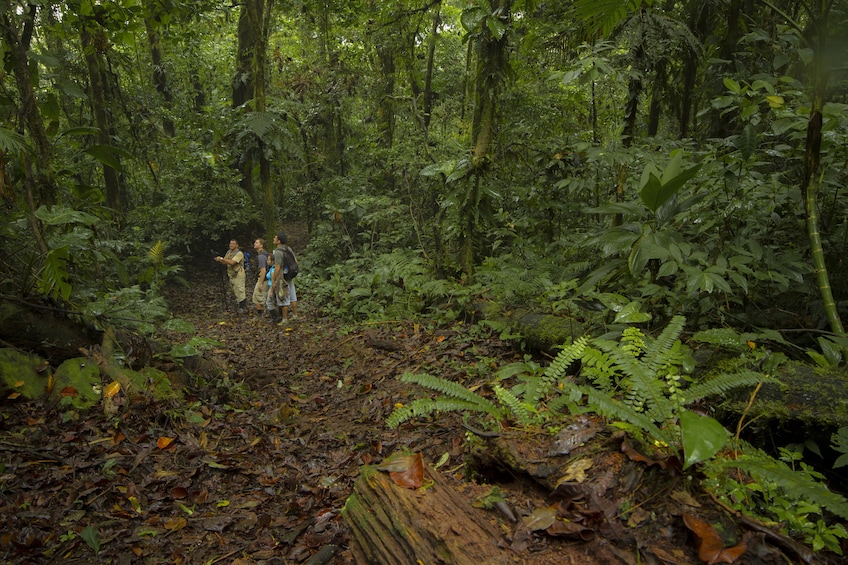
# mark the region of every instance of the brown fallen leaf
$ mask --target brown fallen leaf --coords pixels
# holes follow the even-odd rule
[[[421,453],[417,453],[414,455],[408,456],[409,462],[408,468],[404,470],[392,471],[389,473],[392,480],[399,486],[404,488],[415,489],[420,488],[424,481],[424,465]]]
[[[698,550],[699,558],[704,562],[710,565],[718,563],[734,563],[739,557],[745,553],[747,546],[744,542],[730,548],[725,548],[723,541],[718,533],[712,525],[688,513],[683,513],[684,524],[688,527],[698,539]]]

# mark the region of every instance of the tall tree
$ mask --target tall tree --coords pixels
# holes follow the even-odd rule
[[[175,137],[175,126],[171,115],[173,103],[173,96],[168,84],[168,77],[162,55],[161,38],[161,29],[167,27],[162,20],[163,14],[163,8],[159,0],[145,0],[145,7],[146,13],[144,19],[153,68],[153,81],[157,91],[163,99],[165,112],[162,121],[162,128],[168,136]]]

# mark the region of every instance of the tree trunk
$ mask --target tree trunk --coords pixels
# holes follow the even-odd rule
[[[471,156],[474,175],[466,181],[470,183],[462,202],[459,214],[461,245],[460,255],[462,268],[466,275],[472,277],[476,260],[477,237],[479,212],[486,204],[480,190],[481,176],[485,171],[496,132],[496,110],[507,64],[507,33],[497,37],[488,29],[481,29],[477,49],[477,62],[474,93],[474,109],[471,132],[472,140]],[[503,21],[510,19],[511,0],[489,0],[490,17],[496,17]]]
[[[827,13],[811,14],[813,18],[813,33],[818,33],[817,44],[813,46],[812,79],[812,98],[807,130],[804,175],[802,181],[801,190],[805,205],[807,229],[816,276],[823,305],[832,331],[837,335],[844,338],[846,334],[833,296],[819,230],[817,196],[822,176],[820,169],[824,97],[826,96],[829,75],[825,67],[824,55],[826,43]],[[843,359],[848,361],[848,347],[843,347]]]
[[[258,30],[258,36],[255,44],[252,65],[254,81],[254,89],[253,98],[256,111],[263,114],[266,110],[266,71],[268,30],[270,25],[272,0],[267,0],[267,4],[263,5],[263,0],[255,2],[248,2],[248,10],[251,26]],[[266,154],[266,143],[259,138],[259,176],[262,198],[262,215],[266,235],[276,233],[276,198],[274,187],[271,181],[271,164]]]
[[[163,65],[161,49],[159,28],[160,24],[156,4],[152,3],[148,8],[151,11],[145,19],[145,23],[153,68],[153,79],[156,90],[161,95],[164,102],[165,115],[162,120],[162,128],[169,137],[175,137],[175,126],[174,122],[169,115],[172,107],[173,97],[167,83],[167,75]]]
[[[255,26],[251,21],[257,12],[261,12],[262,0],[246,0],[240,13],[238,25],[238,38],[236,58],[236,70],[232,85],[232,107],[236,109],[246,106],[253,99],[255,88],[254,61],[255,51],[260,40],[258,36],[261,28]],[[241,174],[239,183],[244,193],[253,197],[253,158],[245,157],[239,167]]]
[[[103,32],[96,32],[92,36],[92,29],[98,30],[94,22],[83,19],[80,23],[80,33],[85,61],[89,76],[91,103],[91,107],[99,132],[98,141],[101,146],[112,147],[111,134],[113,130],[112,119],[106,91],[104,76],[104,66],[102,58],[103,49],[107,48],[108,42]],[[106,195],[106,203],[115,213],[118,219],[123,216],[123,204],[118,175],[117,171],[103,162],[102,166]]]
[[[11,66],[20,101],[20,119],[26,127],[34,145],[37,173],[32,179],[32,185],[35,190],[33,201],[36,207],[42,204],[51,204],[55,202],[55,189],[51,167],[52,157],[52,147],[36,102],[27,55],[31,31],[37,8],[35,5],[30,5],[30,10],[26,15],[26,20],[23,25],[23,33],[19,36],[19,25],[8,12],[3,14],[0,23],[3,38],[9,50],[6,55]]]
[[[390,479],[388,473],[381,472],[370,466],[364,466],[341,513],[351,529],[352,540],[351,547],[355,561],[360,564],[405,565],[412,563],[472,565],[509,563],[512,556],[509,550],[497,546],[502,537],[497,527],[486,520],[485,516],[451,488],[448,482],[439,472],[428,467],[425,471],[425,479],[432,479],[432,485],[412,490],[398,486]]]

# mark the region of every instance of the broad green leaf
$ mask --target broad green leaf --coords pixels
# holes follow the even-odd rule
[[[710,459],[725,445],[729,437],[729,433],[722,424],[713,418],[706,416],[701,416],[688,410],[683,410],[679,417],[684,455],[684,470],[696,463]]]
[[[486,25],[490,32],[495,38],[499,40],[503,37],[506,32],[506,27],[498,18],[494,17],[488,17],[486,20]]]
[[[82,224],[85,225],[95,225],[100,222],[95,216],[81,211],[75,210],[62,206],[56,205],[49,208],[42,206],[36,210],[35,214],[38,219],[48,225]]]
[[[743,160],[747,161],[755,151],[757,146],[757,133],[755,128],[751,124],[747,124],[740,134],[736,137],[736,145],[742,155]]]
[[[741,93],[741,88],[739,83],[731,78],[726,77],[722,80],[724,84],[727,89],[735,94]]]
[[[621,308],[618,312],[615,317],[614,323],[641,323],[650,321],[652,317],[651,314],[640,311],[641,303],[633,301]]]
[[[70,275],[66,268],[67,262],[69,258],[69,251],[67,246],[63,246],[52,250],[47,255],[39,283],[39,290],[44,294],[56,298],[61,298],[67,302],[72,289],[69,280]]]
[[[88,546],[95,554],[99,553],[101,545],[100,537],[98,532],[93,526],[89,525],[80,534],[82,538]]]
[[[122,149],[105,145],[94,145],[84,150],[84,152],[90,155],[103,164],[112,168],[118,171],[122,171],[122,166],[119,159],[121,156],[129,158],[132,157],[128,152]]]

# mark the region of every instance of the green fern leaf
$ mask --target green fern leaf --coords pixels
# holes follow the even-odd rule
[[[464,401],[470,405],[474,406],[477,411],[483,412],[491,415],[496,418],[500,418],[502,414],[501,410],[492,402],[460,385],[451,381],[424,373],[414,373],[406,372],[399,378],[402,382],[418,384],[419,385],[441,393],[449,397]]]
[[[496,396],[500,402],[508,407],[521,425],[525,426],[530,425],[535,421],[537,413],[533,406],[528,403],[523,403],[512,393],[508,390],[500,386],[495,386],[494,391]]]
[[[658,374],[662,368],[673,362],[673,346],[679,337],[685,324],[685,318],[682,316],[675,316],[663,330],[656,339],[650,342],[641,361],[649,374]]]
[[[160,265],[163,261],[164,253],[168,245],[160,240],[158,240],[150,249],[148,252],[148,256],[154,265]]]
[[[386,421],[387,426],[392,429],[413,418],[426,416],[436,412],[463,411],[480,412],[479,406],[475,404],[453,399],[418,399],[409,404],[395,409]]]
[[[723,467],[735,467],[750,473],[755,479],[773,482],[798,499],[805,499],[825,508],[834,514],[848,521],[848,499],[829,490],[825,485],[794,471],[783,463],[776,461],[767,461],[748,459],[737,459],[732,461],[716,462]]]
[[[51,250],[46,257],[45,264],[41,273],[39,284],[39,290],[44,294],[57,299],[61,298],[67,302],[72,289],[69,280],[70,275],[66,268],[67,262],[69,258],[69,250],[67,246],[63,246]]]
[[[742,387],[752,387],[764,381],[775,381],[776,379],[769,377],[764,374],[752,371],[741,371],[736,373],[719,375],[704,382],[698,383],[683,391],[684,399],[684,405],[709,396],[721,395],[732,389]]]

